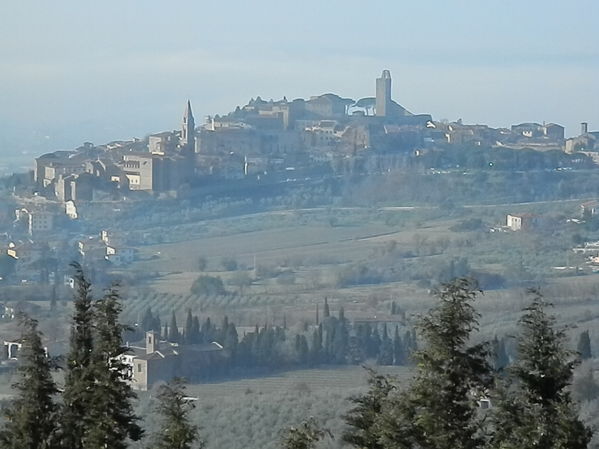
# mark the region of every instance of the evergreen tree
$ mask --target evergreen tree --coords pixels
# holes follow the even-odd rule
[[[287,429],[283,437],[282,446],[285,449],[311,449],[315,448],[318,441],[322,440],[326,435],[330,436],[330,432],[319,427],[314,418],[310,418],[305,421],[298,427],[291,427]]]
[[[226,335],[228,331],[229,325],[229,320],[227,315],[225,315],[222,322],[221,327],[217,333],[217,341],[222,344],[226,338]]]
[[[500,339],[495,336],[492,342],[492,346],[493,366],[494,370],[498,372],[502,372],[509,364],[509,357],[506,350],[504,338]]]
[[[200,439],[198,427],[194,425],[190,422],[190,412],[195,407],[193,403],[185,397],[185,384],[183,380],[179,378],[175,378],[166,384],[161,386],[158,393],[158,398],[159,402],[156,409],[162,420],[161,426],[159,431],[155,436],[155,443],[153,447],[156,449],[191,449],[192,447],[203,448],[205,443]]]
[[[192,336],[191,338],[193,343],[199,343],[203,340],[202,339],[200,328],[200,323],[198,315],[193,317],[192,332]]]
[[[322,345],[322,323],[313,331],[312,340],[312,344],[310,348],[310,357],[309,357],[311,365],[316,365],[320,363],[322,359],[322,354],[323,350]]]
[[[113,288],[100,300],[95,302],[95,337],[93,352],[93,364],[95,380],[91,410],[91,420],[86,431],[85,442],[86,449],[124,449],[128,448],[127,439],[138,441],[142,435],[142,431],[137,423],[138,419],[134,414],[132,402],[136,397],[128,381],[127,365],[121,360],[121,356],[127,352],[127,348],[122,345],[122,334],[129,328],[119,323],[119,316],[122,310],[118,292]]]
[[[482,392],[490,384],[491,370],[487,360],[488,352],[485,344],[470,345],[471,334],[478,329],[478,316],[472,305],[478,290],[470,280],[458,279],[444,286],[436,293],[439,303],[422,320],[419,327],[426,347],[414,354],[417,365],[417,373],[410,388],[387,401],[379,422],[382,442],[385,448],[478,449],[484,442],[481,434],[481,420],[478,415],[477,392]]]
[[[228,323],[228,324],[224,338],[222,342],[223,347],[228,350],[231,356],[231,360],[235,361],[237,357],[239,342],[239,338],[235,324],[231,322],[232,323]]]
[[[324,306],[323,317],[326,318],[330,317],[330,311],[328,301],[326,297],[325,296],[324,302]]]
[[[342,440],[355,447],[362,449],[384,449],[385,447],[380,441],[380,436],[377,427],[377,422],[378,418],[381,413],[383,406],[389,395],[395,388],[395,382],[387,376],[381,375],[370,369],[367,369],[369,374],[368,382],[369,388],[368,392],[363,395],[351,397],[350,400],[354,406],[345,417],[346,424],[350,427],[343,433]]]
[[[382,365],[392,365],[394,357],[393,350],[393,344],[388,334],[386,323],[385,322],[383,329],[383,335],[379,352],[377,359],[377,364]]]
[[[186,319],[184,331],[184,340],[186,344],[190,344],[194,343],[193,328],[193,317],[190,309],[188,309]]]
[[[171,317],[171,319],[168,330],[168,341],[173,343],[177,343],[180,342],[180,335],[176,319],[175,313],[173,310]]]
[[[337,320],[335,324],[335,330],[332,343],[332,351],[333,361],[338,364],[344,364],[347,362],[347,358],[349,351],[349,331],[347,327],[347,323],[341,312],[340,315],[343,319]]]
[[[512,448],[583,449],[588,447],[592,432],[579,419],[568,390],[576,362],[575,354],[565,347],[566,336],[563,330],[555,329],[555,318],[545,313],[548,305],[537,290],[531,290],[533,298],[530,306],[526,308],[520,322],[521,329],[518,341],[518,359],[510,370],[510,380],[513,384],[511,388],[500,388],[494,414],[495,428],[492,444],[492,448]]]
[[[367,352],[369,357],[374,358],[378,358],[379,353],[381,348],[382,340],[379,333],[378,326],[371,328],[371,334],[369,335],[368,346]]]
[[[57,306],[58,293],[57,290],[57,284],[56,279],[52,285],[52,289],[50,303],[50,310],[52,315],[56,312]]]
[[[396,324],[393,341],[393,361],[394,365],[404,365],[406,362],[406,355],[404,349],[403,343],[399,334],[399,328]]]
[[[202,334],[203,341],[208,343],[214,341],[215,336],[214,327],[212,324],[210,317],[207,317],[202,326],[201,332]]]
[[[592,358],[591,344],[590,340],[589,331],[587,330],[580,334],[577,346],[577,350],[582,360],[586,360]]]
[[[298,361],[302,365],[306,365],[309,360],[309,349],[307,340],[305,336],[298,334],[296,337],[296,350]]]
[[[57,412],[57,407],[54,401],[54,395],[58,392],[51,375],[52,363],[48,357],[42,343],[37,321],[27,317],[23,317],[22,326],[23,330],[21,340],[22,346],[19,353],[18,380],[12,387],[16,392],[15,398],[11,400],[10,406],[2,411],[6,421],[0,433],[0,446],[4,449],[51,449],[57,447],[55,439]]]
[[[334,345],[335,336],[337,329],[337,319],[334,317],[330,317],[324,321],[322,326],[323,334],[323,355],[325,359],[325,363],[329,363],[334,361],[335,352]]]
[[[94,397],[95,379],[92,354],[93,350],[93,306],[91,292],[91,285],[84,275],[80,266],[74,263],[76,289],[70,339],[70,348],[67,358],[64,392],[62,396],[63,402],[60,416],[59,433],[62,447],[66,449],[84,449],[84,439],[86,430],[91,424],[91,414]]]
[[[155,323],[154,317],[152,311],[150,307],[148,307],[145,311],[143,317],[141,321],[141,327],[144,332],[150,331],[153,330],[158,331],[161,329],[155,329],[153,328]]]

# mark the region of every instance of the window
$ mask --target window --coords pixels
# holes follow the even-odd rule
[[[139,372],[143,372],[143,365],[140,363],[138,363],[137,366],[138,369],[136,370]]]

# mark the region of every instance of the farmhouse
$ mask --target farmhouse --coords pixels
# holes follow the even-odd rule
[[[508,214],[506,220],[506,226],[513,231],[527,230],[532,228],[536,225],[537,219],[536,215],[528,213],[523,214]]]

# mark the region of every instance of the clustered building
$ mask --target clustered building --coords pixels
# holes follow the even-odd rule
[[[584,153],[599,161],[599,132],[589,132],[587,123],[582,123],[580,136],[565,139],[563,126],[555,123],[520,123],[507,128],[494,128],[484,125],[434,120],[430,114],[414,114],[393,99],[391,72],[384,69],[373,85],[374,96],[354,99],[328,93],[307,98],[265,100],[258,96],[228,114],[209,116],[197,127],[189,100],[184,107],[181,129],[152,134],[143,139],[110,142],[100,146],[88,142],[73,151],[55,151],[36,158],[34,174],[35,193],[12,207],[16,238],[7,238],[3,245],[12,245],[7,251],[19,267],[25,266],[24,259],[33,263],[34,258],[26,257],[33,240],[44,241],[57,229],[77,228],[78,217],[92,211],[87,203],[162,196],[176,196],[192,187],[216,185],[224,179],[268,180],[272,182],[294,181],[298,175],[310,180],[310,173],[384,172],[408,166],[415,157],[456,145],[467,147],[501,147],[517,149],[554,150]],[[110,244],[94,238],[70,243],[69,251],[82,260],[110,261],[112,265],[125,265],[135,258],[135,252],[123,244]],[[5,204],[0,210],[0,219],[9,207]],[[515,218],[511,228],[519,226]]]
[[[543,150],[599,151],[599,133],[589,133],[585,123],[579,137],[565,140],[563,126],[553,123],[522,123],[506,128],[492,128],[486,125],[468,125],[459,120],[455,122],[436,121],[428,114],[414,114],[392,99],[392,78],[389,70],[384,70],[375,83],[375,96],[356,100],[329,93],[304,99],[266,101],[259,97],[225,115],[208,116],[203,124],[197,127],[189,100],[185,106],[181,130],[156,133],[142,139],[112,142],[98,147],[88,142],[74,151],[58,151],[36,158],[35,181],[42,196],[63,202],[90,201],[119,198],[139,192],[156,194],[176,192],[184,185],[206,177],[233,179],[277,173],[290,168],[311,168],[325,165],[339,171],[359,165],[380,171],[401,166],[409,156],[449,145],[497,146]]]
[[[195,124],[190,102],[188,102],[183,117],[183,125],[180,131],[164,132],[153,134],[144,139],[136,139],[129,141],[118,141],[98,146],[88,143],[73,151],[61,151],[45,154],[36,159],[34,178],[40,195],[63,202],[70,201],[89,201],[121,198],[129,192],[139,191],[156,193],[175,191],[193,175],[195,140]]]

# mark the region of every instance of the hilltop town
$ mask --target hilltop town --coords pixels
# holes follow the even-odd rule
[[[385,69],[373,85],[374,96],[352,99],[329,93],[304,99],[265,100],[258,96],[226,115],[207,116],[202,124],[196,124],[190,100],[185,104],[181,129],[154,133],[144,138],[98,144],[87,142],[72,151],[58,151],[38,156],[33,174],[14,174],[7,182],[8,188],[3,196],[0,217],[7,230],[1,239],[5,248],[0,261],[0,276],[7,282],[58,282],[59,268],[72,260],[83,261],[103,273],[106,269],[124,267],[136,259],[138,244],[163,238],[132,231],[143,231],[145,219],[126,214],[137,205],[156,200],[160,214],[173,215],[173,207],[180,214],[180,202],[231,195],[242,199],[258,189],[292,191],[295,187],[315,185],[343,176],[363,176],[428,170],[436,174],[462,169],[458,163],[445,163],[446,167],[426,165],[455,149],[465,154],[475,154],[477,148],[572,155],[568,161],[581,167],[591,167],[599,154],[599,132],[589,132],[587,123],[582,123],[579,137],[565,139],[564,126],[554,123],[523,123],[501,128],[435,120],[431,115],[413,113],[392,99],[392,74]],[[555,167],[567,171],[571,166]]]
[[[588,123],[582,123],[580,137],[564,139],[564,127],[554,123],[523,123],[497,129],[484,125],[468,125],[459,121],[451,123],[436,121],[428,114],[413,114],[391,98],[391,73],[386,69],[376,81],[375,96],[356,100],[329,93],[305,99],[266,101],[258,96],[224,116],[209,116],[197,127],[190,101],[186,104],[180,130],[159,132],[140,139],[95,145],[88,142],[73,151],[58,151],[42,155],[35,160],[34,189],[31,194],[62,203],[88,201],[136,199],[148,194],[177,196],[186,187],[206,183],[247,178],[259,179],[270,176],[287,178],[286,174],[329,171],[338,172],[357,170],[384,170],[406,166],[410,158],[441,150],[448,145],[465,145],[587,153],[593,155],[599,150],[599,132],[588,132]],[[31,231],[43,231],[35,223]]]

